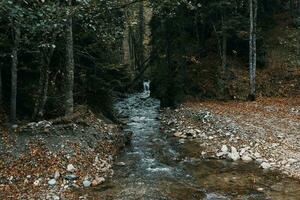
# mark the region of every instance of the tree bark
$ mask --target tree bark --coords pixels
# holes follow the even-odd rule
[[[226,72],[227,68],[227,36],[225,23],[224,21],[224,17],[222,17],[222,67],[224,72]]]
[[[250,29],[249,48],[249,68],[250,88],[250,93],[248,97],[249,100],[254,101],[256,98],[256,65],[257,61],[256,50],[256,38],[257,10],[257,0],[250,0],[250,5],[249,3],[250,11]]]
[[[33,117],[34,121],[35,120],[44,116],[44,110],[48,97],[49,77],[49,68],[51,61],[52,56],[54,51],[54,48],[50,47],[48,48],[44,48],[40,50],[41,56],[41,60],[40,77],[39,82],[38,95],[34,110]]]
[[[69,115],[73,114],[74,106],[73,94],[74,80],[74,61],[73,42],[73,28],[72,30],[73,22],[71,14],[68,18],[66,34],[66,82],[65,87],[66,85],[65,98],[65,116],[69,116]],[[69,5],[71,8],[72,1],[69,1]]]
[[[144,7],[144,3],[142,0],[139,5],[139,59],[138,64],[139,62],[139,68],[141,68],[142,63],[144,63],[144,44],[145,28],[145,24]],[[142,69],[138,69],[140,70]]]
[[[17,75],[18,57],[18,51],[20,40],[20,35],[21,35],[19,26],[17,25],[15,25],[14,30],[14,34],[13,32],[14,38],[14,42],[12,52],[12,56],[11,75],[11,100],[10,115],[10,119],[12,124],[16,123],[16,112],[17,102],[16,104],[17,98]]]
[[[2,103],[3,98],[2,89],[2,66],[0,66],[0,106]]]

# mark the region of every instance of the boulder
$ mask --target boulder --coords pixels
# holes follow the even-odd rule
[[[240,159],[240,156],[236,148],[235,147],[231,147],[231,151],[228,155],[229,159],[232,159],[230,160],[236,161]]]

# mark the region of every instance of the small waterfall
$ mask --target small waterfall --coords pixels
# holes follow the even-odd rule
[[[143,82],[144,94],[147,94],[145,95],[150,96],[150,80],[145,81]]]

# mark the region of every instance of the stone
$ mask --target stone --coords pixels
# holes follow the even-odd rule
[[[93,187],[97,186],[102,183],[105,182],[105,178],[103,177],[97,177],[92,181],[92,185]]]
[[[257,191],[261,192],[264,191],[264,188],[257,188]]]
[[[56,184],[56,180],[54,179],[50,179],[48,182],[48,183],[50,186],[54,186]]]
[[[118,166],[123,166],[127,165],[123,162],[119,162],[115,164]]]
[[[297,160],[292,158],[288,159],[288,162],[291,164],[293,164],[297,162]]]
[[[215,155],[218,157],[223,157],[224,155],[228,155],[223,153],[223,152],[219,152]]]
[[[239,153],[238,152],[236,148],[235,147],[231,147],[231,151],[228,155],[228,156],[231,160],[236,161],[240,159]]]
[[[35,185],[33,186],[39,186],[40,182],[40,180],[35,180],[33,184]]]
[[[87,180],[84,180],[83,182],[83,186],[86,187],[90,187],[91,185],[91,181]]]
[[[258,159],[256,158],[261,158],[262,157],[260,153],[256,152],[255,151],[254,155],[255,158]]]
[[[247,149],[246,148],[242,148],[241,150],[240,148],[240,152],[239,155],[242,156],[247,152]]]
[[[174,133],[174,136],[177,137],[181,137],[182,135],[182,133],[181,132],[178,132]]]
[[[56,172],[55,170],[54,179],[58,179],[60,176],[60,174],[58,170]]]
[[[269,163],[265,162],[263,162],[260,166],[262,167],[260,168],[266,169],[270,169],[271,167],[271,165]]]
[[[241,159],[244,161],[248,162],[252,161],[252,158],[247,154],[243,154],[245,155],[242,155]]]
[[[67,166],[67,170],[68,172],[72,172],[76,171],[76,168],[72,165],[74,164],[70,164]]]
[[[60,197],[56,195],[53,195],[52,198],[54,200],[60,200]]]
[[[221,151],[224,153],[228,153],[228,147],[226,145],[222,145]]]
[[[77,179],[79,178],[75,175],[73,174],[69,174],[65,176],[65,179],[68,180],[72,181]]]
[[[18,125],[15,124],[10,127],[15,130],[16,129],[18,128]]]

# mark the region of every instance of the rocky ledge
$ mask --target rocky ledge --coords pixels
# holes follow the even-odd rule
[[[199,154],[205,158],[209,158],[228,159],[234,161],[242,160],[245,162],[255,162],[262,168],[266,170],[277,170],[291,177],[300,178],[300,102],[300,98],[294,98],[292,99],[260,99],[256,102],[201,102],[187,103],[174,110],[168,109],[163,110],[161,118],[164,131],[171,136],[177,137],[182,144],[190,140],[198,142],[201,147]]]

